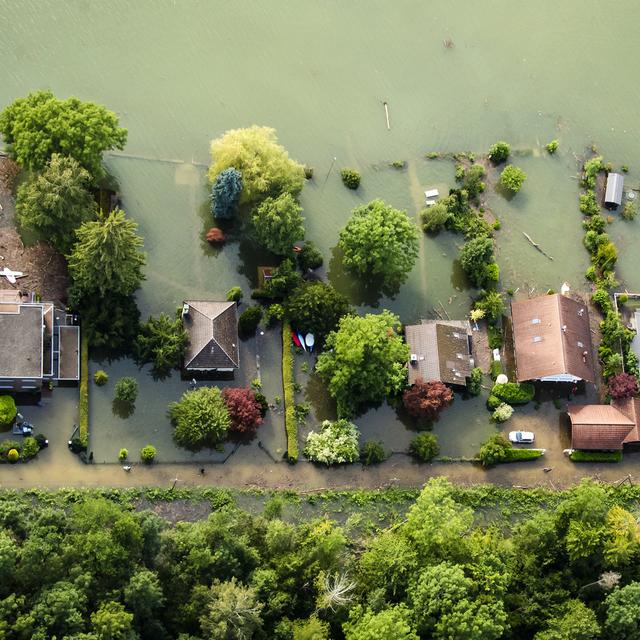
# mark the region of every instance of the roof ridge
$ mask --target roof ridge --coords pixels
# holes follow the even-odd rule
[[[570,374],[567,363],[566,340],[567,340],[565,331],[563,327],[565,326],[564,319],[560,297],[560,294],[555,294],[556,298],[559,324],[561,333],[562,358],[563,368],[563,373]]]

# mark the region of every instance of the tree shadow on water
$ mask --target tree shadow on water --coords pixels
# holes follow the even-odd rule
[[[385,287],[381,279],[367,277],[359,278],[348,273],[344,264],[344,253],[338,245],[331,250],[331,256],[327,273],[327,278],[334,288],[345,295],[352,303],[359,306],[366,305],[375,308],[379,306],[381,298],[385,296],[393,297],[398,291],[399,287],[392,289]]]
[[[134,413],[135,407],[134,403],[114,399],[112,402],[112,413],[116,416],[122,419],[127,419]]]

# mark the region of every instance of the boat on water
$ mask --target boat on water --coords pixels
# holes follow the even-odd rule
[[[299,331],[297,334],[300,344],[305,351],[307,351],[307,349],[305,345],[305,340],[301,333]]]
[[[293,342],[296,347],[301,347],[302,345],[299,338],[297,333],[296,332],[292,330],[291,333]]]
[[[305,336],[305,340],[306,348],[307,346],[309,352],[312,352],[313,350],[314,345],[315,341],[314,335],[311,333],[307,333]]]

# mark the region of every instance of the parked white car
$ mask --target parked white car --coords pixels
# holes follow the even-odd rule
[[[535,442],[535,436],[533,432],[521,431],[513,431],[509,433],[508,439],[513,443],[522,444],[529,444]]]

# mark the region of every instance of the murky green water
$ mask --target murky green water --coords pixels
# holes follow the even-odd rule
[[[258,124],[273,126],[293,157],[315,168],[315,179],[302,192],[308,234],[324,251],[329,278],[358,304],[392,308],[406,323],[431,314],[431,309],[441,301],[452,316],[465,314],[470,300],[451,267],[462,239],[447,234],[423,239],[420,257],[408,281],[395,299],[367,299],[342,272],[334,251],[339,231],[354,206],[378,196],[417,215],[425,188],[452,186],[452,164],[424,159],[425,151],[484,151],[497,139],[506,139],[526,154],[516,160],[530,175],[521,194],[509,202],[491,191],[486,198],[504,225],[497,236],[505,288],[558,289],[564,279],[579,290],[589,258],[581,245],[580,215],[577,209],[576,157],[594,142],[612,163],[632,167],[626,184],[638,186],[638,89],[629,65],[638,57],[637,22],[640,10],[633,0],[609,4],[579,0],[537,3],[440,1],[293,2],[109,1],[0,0],[0,105],[39,87],[100,102],[117,111],[129,132],[128,157],[108,156],[107,163],[119,180],[126,211],[139,222],[148,255],[147,279],[138,296],[144,315],[173,309],[184,297],[221,296],[230,286],[241,285],[248,294],[255,264],[250,249],[236,242],[214,252],[203,243],[203,233],[209,226],[205,173],[209,141],[229,128]],[[103,429],[101,456],[109,459],[127,437],[126,429],[160,429],[168,437],[164,405],[184,389],[176,380],[157,386],[142,372],[139,408],[123,427],[109,411],[109,399],[98,394],[92,413],[95,429]],[[473,403],[458,401],[437,426],[445,454],[470,454],[493,428]],[[640,289],[636,260],[640,223],[614,222],[611,232],[621,248],[620,270],[631,289]],[[411,436],[388,409],[381,409],[360,421],[367,435],[405,444]],[[362,187],[354,194],[341,185],[336,168],[352,165],[363,173]],[[542,145],[557,137],[561,148],[554,158],[546,155]],[[530,234],[555,260],[535,252],[521,232]],[[132,372],[130,363],[115,363],[112,377]],[[407,160],[407,169],[399,171],[388,166],[392,160]],[[383,101],[390,105],[391,131],[386,130]],[[449,37],[455,47],[442,46]]]

